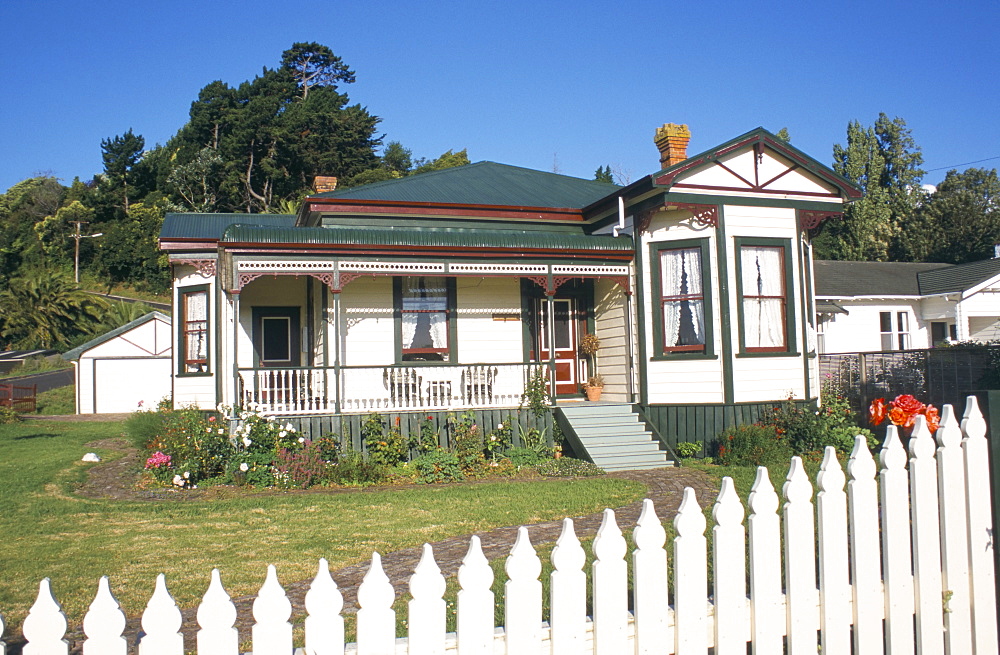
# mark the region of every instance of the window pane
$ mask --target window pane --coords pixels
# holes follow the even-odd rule
[[[880,332],[892,332],[892,317],[891,312],[880,312]]]
[[[904,312],[898,312],[897,316],[898,328],[899,332],[908,332],[908,313]]]
[[[410,277],[401,279],[401,307],[402,349],[404,361],[447,361],[448,337],[448,284],[446,278],[428,277]]]
[[[783,264],[783,247],[774,247],[743,246],[741,252],[742,289],[745,296],[781,296],[785,295]]]
[[[184,372],[205,372],[207,368],[207,291],[198,291],[183,294],[184,332],[183,336]]]
[[[779,298],[748,298],[744,300],[745,346],[749,348],[777,348],[785,345],[784,334],[784,300]]]
[[[881,351],[889,351],[893,350],[893,333],[883,333],[881,336]]]

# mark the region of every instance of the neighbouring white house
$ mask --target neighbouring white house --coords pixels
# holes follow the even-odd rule
[[[79,414],[132,412],[142,408],[154,409],[159,401],[171,395],[173,345],[174,341],[170,317],[155,310],[125,325],[108,332],[64,354],[63,358],[74,362],[76,386],[76,410]]]
[[[615,407],[662,444],[705,440],[730,424],[753,420],[783,398],[815,399],[819,391],[809,231],[861,195],[855,185],[761,127],[689,158],[687,126],[670,124],[657,130],[658,171],[624,187],[488,162],[347,189],[316,192],[304,200],[297,215],[167,214],[159,240],[173,270],[174,316],[173,402],[205,408],[250,402],[314,429],[336,429],[342,419],[376,411],[400,417],[467,410],[481,413],[518,406],[531,372],[541,368],[556,402],[556,416],[575,449],[595,450],[608,444],[588,442],[586,407]],[[605,382],[601,405],[582,404],[582,386],[599,371]],[[587,333],[598,335],[602,346],[595,359],[580,352],[580,339]]]
[[[924,263],[823,261],[814,262],[816,290],[817,336],[820,353],[884,351],[931,348],[944,342],[967,341],[992,341],[1000,339],[1000,258],[959,265]]]

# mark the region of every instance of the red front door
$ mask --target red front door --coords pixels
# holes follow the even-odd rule
[[[552,299],[554,318],[553,326],[556,376],[556,395],[580,393],[580,362],[578,356],[578,341],[575,299]],[[549,300],[539,300],[539,314],[537,342],[539,346],[539,361],[548,362],[551,356],[550,343],[550,331],[548,322]]]

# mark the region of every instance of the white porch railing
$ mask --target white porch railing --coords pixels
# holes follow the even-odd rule
[[[255,403],[265,414],[311,414],[341,412],[356,412],[380,410],[434,410],[514,406],[519,405],[531,372],[545,365],[543,364],[482,364],[411,366],[344,367],[339,370],[340,384],[336,384],[338,372],[332,367],[281,369],[241,369],[239,397],[244,403]]]
[[[499,653],[595,653],[599,655],[643,653],[745,655],[750,643],[754,653],[802,655],[853,653],[857,655],[932,653],[995,655],[998,651],[993,537],[986,426],[973,398],[960,423],[948,405],[934,439],[920,416],[911,442],[909,461],[894,428],[889,428],[878,468],[863,438],[858,436],[845,473],[832,448],[828,448],[814,489],[798,457],[794,458],[779,498],[765,468],[760,467],[748,501],[748,519],[730,478],[725,478],[714,506],[713,548],[710,554],[705,539],[706,519],[691,488],[686,489],[674,526],[672,585],[668,573],[664,527],[647,499],[633,533],[636,548],[627,560],[627,544],[609,509],[593,543],[592,611],[588,617],[586,557],[569,518],[551,555],[550,621],[542,623],[541,564],[523,526],[506,562],[504,627],[494,628],[494,574],[475,535],[458,573],[457,633],[446,633],[445,582],[428,544],[409,582],[408,637],[397,639],[393,589],[376,552],[358,593],[357,644],[347,644],[346,653],[386,654]],[[238,614],[216,570],[198,611],[197,652],[201,655],[237,655],[239,641],[252,637],[254,653],[292,655],[292,609],[272,565],[254,603],[252,635],[239,635],[234,626]],[[342,595],[322,559],[305,599],[304,652],[310,655],[345,654]],[[182,655],[181,614],[160,575],[143,616],[139,654]],[[103,577],[83,623],[85,653],[126,655],[125,617]],[[67,654],[66,620],[45,578],[23,626],[27,655]],[[708,555],[713,557],[714,586],[708,597]],[[630,613],[628,585],[630,562],[634,609]]]

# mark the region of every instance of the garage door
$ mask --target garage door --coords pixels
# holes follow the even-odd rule
[[[96,413],[122,413],[136,411],[140,406],[145,409],[154,409],[160,400],[171,393],[171,358],[138,358],[134,359],[94,359],[94,404]]]

